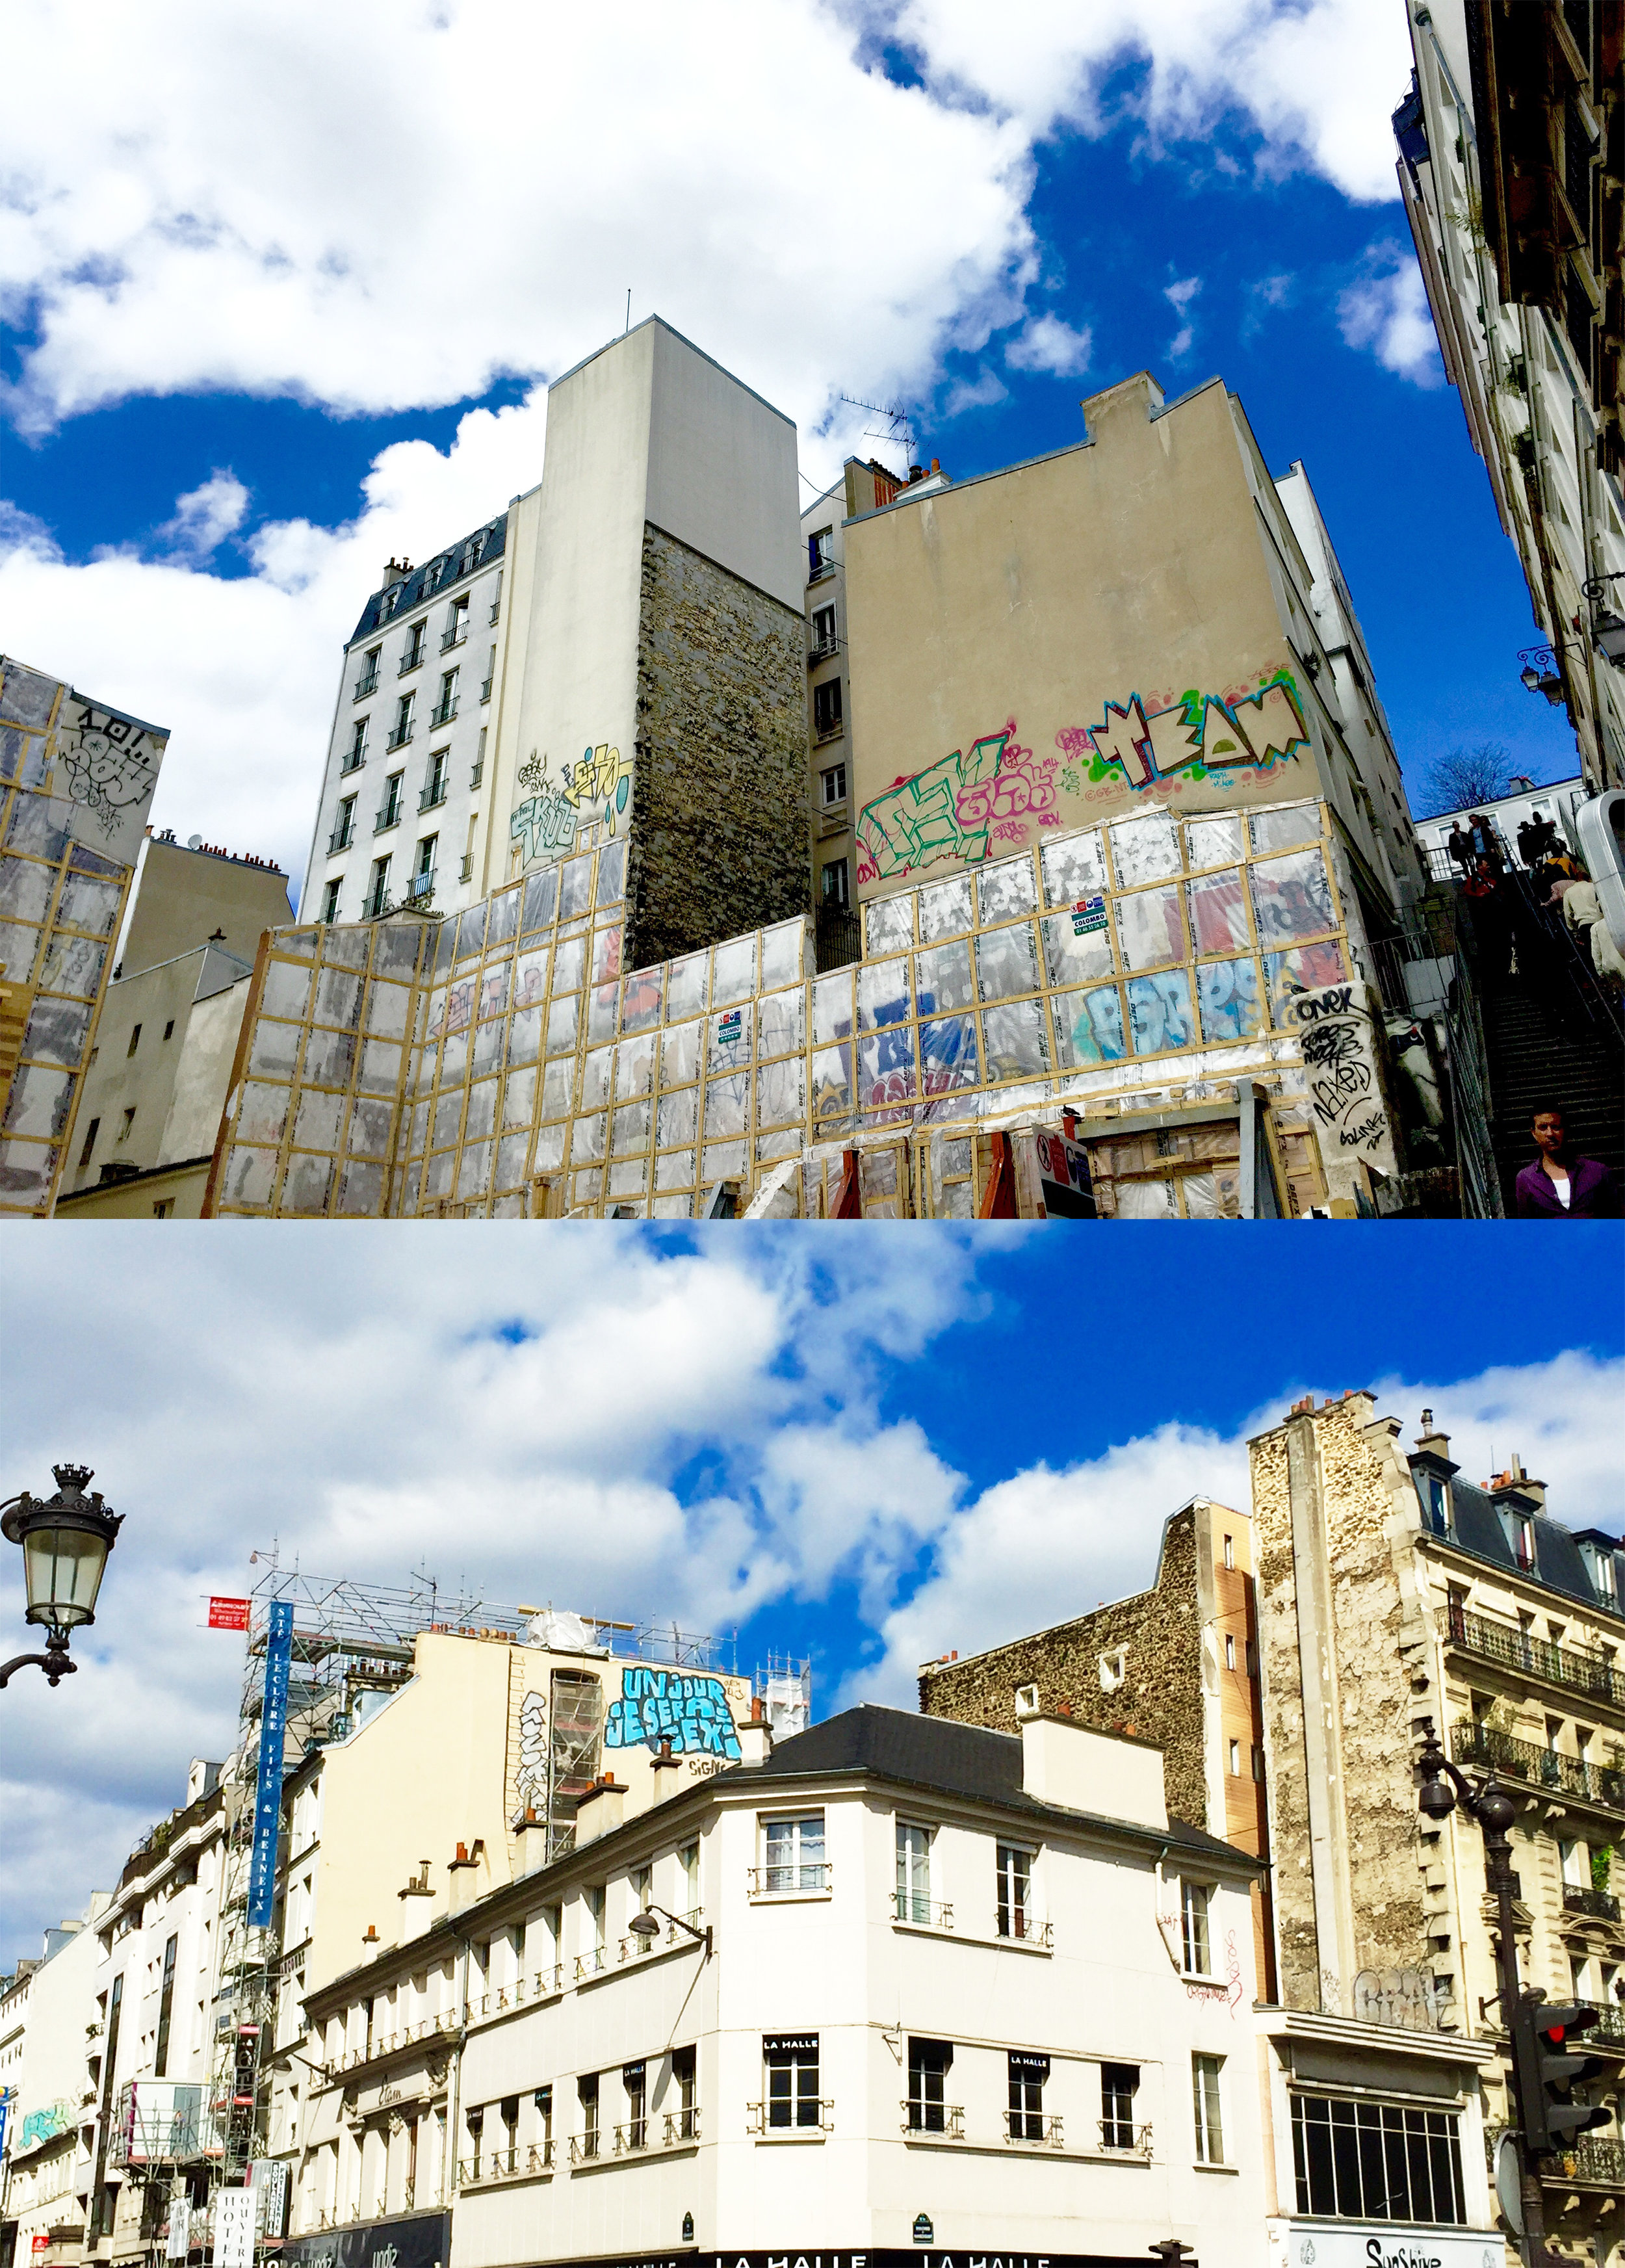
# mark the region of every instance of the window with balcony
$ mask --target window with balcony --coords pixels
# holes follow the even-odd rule
[[[1140,2081],[1140,2067],[1120,2063],[1103,2063],[1100,2068],[1101,2100],[1100,2133],[1102,2148],[1130,2150],[1138,2146],[1135,2118],[1135,2104]]]
[[[370,718],[364,717],[355,721],[352,727],[351,740],[342,759],[342,770],[346,773],[360,768],[364,762]]]
[[[768,1896],[826,1891],[831,1884],[826,1855],[824,1813],[820,1812],[763,1820],[761,1828],[763,1861],[759,1878],[761,1890]]]
[[[537,2115],[538,2143],[543,2165],[551,2163],[553,2142],[554,2093],[551,2084],[536,2089],[532,2099]]]
[[[820,775],[823,804],[827,806],[843,804],[847,796],[847,776],[845,763],[841,763],[825,769]]]
[[[413,736],[415,716],[415,694],[406,694],[399,697],[395,721],[386,744],[389,750],[393,751],[405,745]]]
[[[489,703],[493,688],[496,652],[496,646],[493,644],[489,652],[487,670],[481,684],[480,699],[482,704]]]
[[[1224,2058],[1197,2053],[1192,2057],[1193,2110],[1195,2132],[1195,2154],[1198,2163],[1217,2165],[1225,2163],[1221,2088]]]
[[[447,619],[441,640],[441,651],[445,652],[462,644],[467,636],[469,598],[465,594],[453,600],[448,610]]]
[[[397,824],[401,815],[403,773],[396,772],[386,777],[385,799],[378,813],[375,822],[375,832],[386,831]]]
[[[599,2155],[599,2077],[596,2073],[581,2075],[577,2081],[578,2107],[580,2115],[579,2154],[583,2159],[594,2160]]]
[[[641,2059],[623,2066],[622,2083],[627,2102],[627,2119],[624,2131],[626,2148],[640,2152],[648,2146],[646,2064]]]
[[[1211,1973],[1210,1920],[1210,1890],[1207,1886],[1189,1881],[1181,1881],[1181,1942],[1183,1970],[1189,1975],[1206,1976]]]
[[[820,658],[835,651],[837,643],[835,609],[833,604],[814,609],[812,618],[812,651],[814,659]]]
[[[354,688],[353,697],[356,701],[366,698],[377,689],[381,647],[375,646],[365,652]]]
[[[428,772],[419,802],[420,811],[434,808],[446,799],[449,747],[443,747],[430,755]]]
[[[1453,2112],[1300,2092],[1292,2097],[1292,2127],[1298,2212],[1302,2214],[1450,2226],[1466,2222],[1459,2117]]]
[[[1042,2093],[1049,2077],[1050,2059],[1047,2054],[1013,2051],[1008,2053],[1008,2093],[1007,2132],[1010,2140],[1039,2142],[1047,2139]]]
[[[834,534],[833,525],[809,535],[808,541],[809,581],[816,581],[834,571]]]
[[[389,900],[390,857],[386,856],[373,860],[366,897],[364,902],[364,918],[378,918],[386,909]]]
[[[420,839],[416,846],[411,891],[414,899],[425,899],[432,895],[435,881],[438,836],[433,835]]]
[[[926,1827],[898,1821],[895,1827],[896,1864],[895,1919],[928,1926],[932,1918],[930,1892],[930,1832]]]
[[[698,2129],[696,2050],[692,2044],[674,2048],[672,2054],[672,2080],[676,2097],[676,2110],[668,2116],[668,2140],[688,2141],[697,2139]]]
[[[841,731],[842,719],[842,680],[837,677],[814,687],[812,705],[815,738],[821,739],[833,736]]]
[[[500,571],[496,577],[488,617],[489,624],[494,625],[498,622],[500,615],[502,585],[502,577]]]
[[[996,1932],[1000,1938],[1026,1939],[1033,1933],[1032,1896],[1033,1851],[1025,1847],[1000,1842],[996,1847]]]
[[[450,724],[455,718],[459,704],[457,688],[460,673],[460,668],[454,667],[442,674],[439,697],[431,716],[431,724],[438,728]]]
[[[328,845],[329,856],[349,848],[355,839],[355,814],[357,799],[354,794],[341,799]]]
[[[410,628],[407,634],[406,642],[398,670],[398,674],[406,674],[420,666],[424,658],[426,623],[421,619]]]
[[[486,750],[487,733],[488,728],[481,727],[474,761],[471,770],[470,784],[471,790],[477,790],[482,783]]]
[[[945,2082],[952,2062],[952,2046],[945,2041],[912,2038],[908,2040],[908,2090],[906,2107],[908,2130],[915,2132],[944,2133],[949,2125]]]
[[[769,2035],[763,2037],[765,2125],[769,2129],[816,2128],[821,2124],[822,2104],[820,2094],[819,2036],[815,2033],[791,2035]]]

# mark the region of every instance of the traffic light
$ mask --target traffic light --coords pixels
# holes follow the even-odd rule
[[[1573,2100],[1574,2087],[1609,2074],[1613,2066],[1602,2059],[1571,2053],[1570,2043],[1598,2021],[1596,2010],[1578,2005],[1548,2005],[1542,1999],[1525,1995],[1517,2002],[1512,2021],[1513,2066],[1520,2124],[1527,2154],[1539,2157],[1565,2149],[1577,2134],[1609,2122],[1609,2110]]]

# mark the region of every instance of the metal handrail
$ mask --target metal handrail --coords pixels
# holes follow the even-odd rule
[[[750,1897],[827,1893],[832,1890],[833,1868],[828,1862],[812,1863],[793,1862],[776,1865],[765,1865],[748,1868]]]
[[[995,1911],[995,1933],[1002,1941],[1032,1943],[1048,1948],[1053,1947],[1053,1924],[1047,1920],[1041,1921],[1029,1913],[1018,1912],[1002,1917]]]
[[[399,725],[393,730],[386,742],[386,750],[393,751],[406,745],[414,737],[415,719],[409,719],[402,725]]]
[[[397,673],[398,676],[408,674],[421,666],[425,657],[421,642],[415,651],[409,645],[405,652],[399,665]]]
[[[439,650],[443,653],[466,643],[467,635],[466,611],[460,618],[460,627],[449,628],[441,637]]]
[[[1563,1911],[1614,1921],[1620,1920],[1620,1899],[1612,1893],[1594,1888],[1564,1883],[1562,1900]]]
[[[665,2147],[701,2139],[700,2110],[696,2104],[687,2109],[664,2113],[665,2134]]]
[[[901,2106],[905,2114],[901,2130],[906,2134],[939,2135],[951,2139],[964,2139],[964,2111],[962,2106],[932,2103],[921,2098],[903,2098]]]
[[[1452,1729],[1452,1748],[1455,1762],[1479,1764],[1576,1796],[1614,1811],[1625,1813],[1625,1769],[1591,1764],[1475,1721],[1461,1720]]]
[[[1100,2132],[1100,2149],[1107,2153],[1140,2155],[1149,2160],[1152,2154],[1152,2128],[1150,2123],[1134,2124],[1128,2121],[1103,2118],[1097,2122]],[[1119,2139],[1126,2130],[1130,2139],[1126,2141]]]
[[[431,726],[437,728],[449,725],[458,714],[459,698],[453,696],[449,701],[443,701],[431,713],[430,719]]]
[[[378,689],[379,674],[376,667],[369,674],[364,674],[356,682],[352,697],[354,701],[359,701],[369,696]]]
[[[1061,2148],[1064,2146],[1062,2117],[1058,2114],[1028,2113],[1011,2110],[1005,2113],[1004,2139],[1007,2143]],[[1041,2131],[1036,2137],[1024,2130],[1035,2117]],[[1020,2122],[1023,2131],[1015,2132],[1017,2122]]]
[[[893,1922],[900,1924],[952,1931],[953,1927],[953,1907],[952,1902],[936,1901],[908,1891],[893,1891]]]
[[[650,2119],[646,2117],[619,2124],[614,2127],[614,2151],[616,2155],[636,2154],[647,2151],[651,2146],[648,2131]]]
[[[1617,1706],[1625,1701],[1625,1690],[1614,1668],[1604,1655],[1537,1638],[1529,1631],[1500,1624],[1467,1609],[1453,1599],[1448,1606],[1449,1640],[1462,1649]]]
[[[834,2099],[796,2097],[788,2100],[787,2106],[794,2115],[790,2118],[775,2122],[768,2115],[776,2105],[768,2100],[746,2103],[747,2132],[754,2134],[786,2132],[810,2131],[833,2132]],[[798,2114],[808,2107],[816,2111],[815,2119],[803,2119]]]
[[[448,792],[445,781],[443,777],[438,781],[430,780],[420,792],[418,806],[420,813],[439,806],[446,801]]]
[[[1617,2190],[1625,2184],[1625,2140],[1585,2136],[1570,2148],[1560,2152],[1551,2165],[1551,2174],[1585,2183],[1600,2183]],[[1547,2163],[1541,2163],[1542,2178],[1548,2178]]]
[[[592,2129],[570,2137],[569,2154],[571,2163],[599,2161],[601,2155],[601,2129]]]
[[[607,1946],[599,1946],[575,1957],[574,1974],[577,1982],[592,1976],[607,1973],[609,1964]]]

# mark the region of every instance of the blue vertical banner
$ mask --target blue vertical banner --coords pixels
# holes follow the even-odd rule
[[[274,1602],[269,1608],[264,1698],[261,1717],[254,1826],[246,1918],[249,1927],[268,1927],[273,1920],[294,1607],[290,1602]]]

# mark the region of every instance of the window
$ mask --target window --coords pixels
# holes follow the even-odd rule
[[[1199,2163],[1217,2165],[1224,2162],[1220,2083],[1224,2058],[1198,2053],[1192,2058],[1193,2107],[1196,2159]]]
[[[1236,1738],[1229,1741],[1229,1776],[1240,1777],[1240,1743]]]
[[[1099,1656],[1099,1681],[1101,1691],[1111,1692],[1119,1690],[1126,1678],[1126,1647],[1120,1646],[1114,1650]]]
[[[841,679],[835,678],[813,688],[813,718],[815,736],[821,738],[837,733],[842,727],[842,711]]]
[[[931,1918],[930,1890],[930,1831],[926,1827],[898,1822],[896,1825],[896,1879],[895,1917],[899,1921],[929,1924]]]
[[[474,762],[471,770],[470,789],[476,789],[481,785],[486,749],[487,728],[481,727]]]
[[[847,794],[846,764],[842,763],[826,769],[821,772],[822,799],[826,806],[833,806],[845,801]]]
[[[1032,1918],[1030,1915],[1032,1852],[1026,1848],[999,1843],[996,1851],[996,1934],[1003,1938],[1022,1939],[1032,1933]]]
[[[815,650],[824,652],[832,649],[836,643],[835,610],[833,604],[815,609],[812,618],[812,638]]]
[[[1225,1570],[1233,1570],[1235,1565],[1234,1545],[1233,1537],[1227,1534],[1223,1536],[1223,1561]]]
[[[766,2073],[766,2124],[771,2129],[820,2126],[821,2106],[819,2089],[819,2037],[817,2034],[763,2036],[763,2058]]]
[[[1233,1634],[1226,1633],[1224,1640],[1225,1666],[1228,1670],[1234,1671],[1237,1664],[1236,1645]]]
[[[332,924],[337,918],[342,885],[342,877],[334,877],[326,883],[320,919],[324,923]]]
[[[386,856],[374,860],[366,899],[364,907],[364,918],[376,918],[383,913],[388,902],[391,859]]]
[[[133,1026],[127,1049],[127,1057],[132,1057],[136,1051],[143,1027],[139,1022]]]
[[[364,762],[369,719],[364,717],[354,721],[351,740],[343,758],[342,769],[346,773],[358,768]]]
[[[696,1914],[700,1907],[700,1849],[697,1842],[686,1846],[678,1853],[681,1881],[681,1896],[685,1912],[688,1917]]]
[[[628,2104],[627,2144],[631,2150],[643,2150],[647,2145],[647,2099],[645,2063],[640,2060],[623,2066],[622,2081]]]
[[[482,704],[489,702],[493,689],[497,647],[493,644],[489,650],[486,672],[481,684],[480,698]]]
[[[809,568],[809,579],[815,580],[833,569],[833,526],[816,532],[808,538]]]
[[[379,814],[377,825],[379,832],[398,824],[401,810],[403,773],[398,772],[387,776],[385,803]]]
[[[1465,2223],[1459,2117],[1452,2112],[1298,2094],[1291,2103],[1298,2210],[1300,2213],[1452,2225]]]
[[[825,906],[845,908],[849,902],[849,882],[848,862],[844,858],[823,864],[820,877],[820,895]]]
[[[587,1887],[585,1895],[591,1947],[596,1951],[602,1951],[606,1942],[606,1917],[607,1892],[604,1885],[594,1885]]]
[[[1447,1484],[1439,1476],[1426,1470],[1416,1474],[1416,1488],[1425,1526],[1433,1535],[1446,1535],[1449,1530]]]
[[[553,2139],[554,2096],[551,2084],[537,2088],[532,2099],[538,2116],[539,2140],[544,2161],[550,2162]]]
[[[178,1942],[178,1936],[172,1934],[166,1941],[164,1952],[159,2008],[155,2051],[154,2071],[156,2076],[165,2076],[171,2033]]]
[[[423,658],[425,623],[420,620],[408,632],[406,644],[398,674],[406,674],[420,666]]]
[[[116,1139],[116,1146],[121,1146],[128,1141],[133,1127],[133,1123],[136,1112],[135,1106],[125,1108],[122,1113],[122,1124]]]
[[[631,1871],[629,1883],[635,1913],[648,1911],[652,1894],[652,1871],[646,1866]],[[641,1955],[652,1951],[657,1940],[638,1938],[635,1941],[635,1950]]]
[[[825,1855],[824,1815],[820,1813],[763,1822],[765,1864],[762,1875],[763,1889],[769,1893],[821,1891],[829,1888],[829,1874]]]
[[[1254,1742],[1251,1748],[1251,1757],[1252,1777],[1255,1783],[1262,1785],[1265,1776],[1265,1761],[1263,1747]]]
[[[1202,1976],[1210,1974],[1210,1889],[1205,1886],[1187,1881],[1181,1882],[1182,1958],[1185,1973]]]
[[[498,2107],[504,2131],[504,2169],[511,2172],[517,2170],[517,2152],[518,2102],[516,2095],[502,2099]]]
[[[406,744],[413,737],[415,695],[409,693],[399,696],[396,720],[386,745],[389,750],[394,750]]]
[[[469,604],[469,597],[466,594],[456,599],[452,602],[441,643],[443,652],[463,642],[467,636]]]
[[[431,893],[435,879],[438,836],[432,835],[419,840],[416,848],[415,864],[412,888],[414,896],[425,897]]]
[[[910,2037],[908,2043],[908,2085],[906,2117],[909,2132],[940,2132],[946,2131],[945,2098],[945,2076],[952,2063],[952,2048],[949,2043]]]
[[[163,1035],[163,1041],[167,1042],[173,1035],[174,1026],[174,1020],[171,1019],[166,1021]]]
[[[1008,2131],[1010,2140],[1044,2140],[1043,2088],[1049,2074],[1049,2058],[1046,2055],[1011,2051],[1008,2057]]]
[[[420,798],[420,809],[429,809],[445,800],[449,749],[444,747],[431,754],[424,786]]]
[[[696,2079],[696,2051],[693,2044],[673,2049],[672,2058],[672,2076],[678,2099],[676,2117],[676,2139],[688,2140],[695,2139],[697,2131]]]
[[[458,707],[457,688],[460,673],[457,667],[442,674],[439,698],[431,718],[432,724],[437,726],[446,725],[455,718]]]
[[[91,1162],[101,1120],[98,1117],[91,1120],[78,1160],[78,1170],[83,1171]]]
[[[329,856],[350,847],[355,837],[355,811],[358,798],[353,794],[341,799],[329,846]]]
[[[499,620],[501,601],[502,577],[499,571],[495,580],[488,619],[490,624],[495,625]]]
[[[357,700],[366,697],[377,688],[381,647],[376,646],[365,652],[361,669],[355,685],[353,697]]]
[[[1104,2063],[1101,2066],[1101,2147],[1128,2150],[1136,2147],[1134,2109],[1140,2077],[1139,2067],[1118,2063]]]
[[[577,2091],[581,2117],[580,2154],[584,2159],[595,2159],[599,2154],[599,2079],[597,2073],[582,2074],[577,2082]]]

